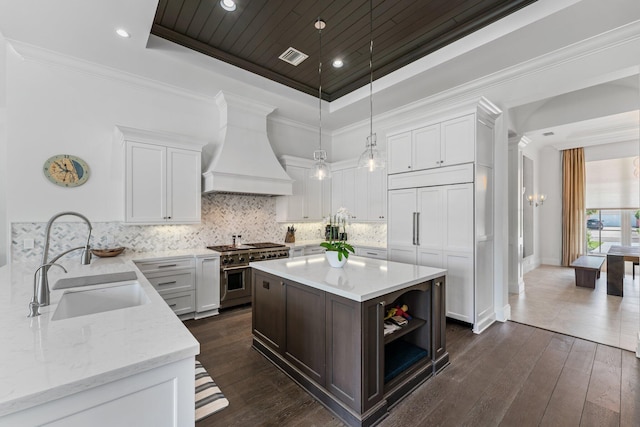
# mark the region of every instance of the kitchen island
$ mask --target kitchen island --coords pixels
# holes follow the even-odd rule
[[[387,415],[390,407],[424,381],[437,373],[449,363],[445,340],[445,270],[415,265],[351,256],[344,268],[331,268],[322,254],[303,257],[251,263],[253,279],[252,319],[253,347],[257,350],[349,425],[356,426],[371,426]],[[412,318],[406,325],[386,335],[384,318],[387,310],[406,304]]]
[[[59,279],[126,273],[133,274],[135,279],[115,285],[138,284],[144,294],[143,303],[135,306],[73,317],[57,319],[55,313],[64,294],[78,289],[70,288],[51,291],[51,305],[40,308],[40,316],[27,318],[27,305],[32,297],[35,263],[14,263],[0,268],[0,340],[3,344],[0,353],[0,426],[26,426],[47,424],[107,426],[120,425],[153,426],[194,425],[194,358],[199,352],[199,344],[132,261],[181,256],[208,256],[210,251],[196,250],[182,252],[135,254],[126,254],[112,258],[95,258],[90,265],[81,265],[78,258],[64,258],[59,261],[69,271],[66,275],[59,268],[49,274],[49,281],[53,288]],[[82,287],[86,289],[102,287],[98,285]]]

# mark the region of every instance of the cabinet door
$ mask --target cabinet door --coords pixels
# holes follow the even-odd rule
[[[447,213],[443,211],[443,191],[441,187],[426,187],[417,189],[419,219],[418,224],[419,224],[418,231],[419,239],[418,243],[421,249],[436,249],[441,250],[443,245],[443,221]]]
[[[322,216],[323,185],[326,180],[319,180],[309,177],[309,170],[306,170],[305,177],[304,209],[303,214],[303,218],[306,220],[320,220]]]
[[[287,204],[286,215],[285,221],[299,221],[304,219],[304,202],[305,182],[307,173],[307,169],[293,166],[288,166],[286,170],[290,177],[294,180],[292,188],[292,196],[285,196]]]
[[[391,261],[404,263],[415,264],[417,261],[416,256],[417,250],[415,246],[408,246],[394,245],[392,246],[388,246],[387,252],[388,254],[388,260]]]
[[[386,170],[376,170],[372,172],[365,171],[368,175],[367,188],[368,203],[367,204],[367,216],[370,221],[384,221],[387,215],[387,187],[386,179],[387,177]]]
[[[441,164],[441,146],[440,124],[433,125],[418,129],[412,132],[413,165],[412,170],[418,170],[439,167]]]
[[[198,258],[196,262],[196,312],[203,312],[219,308],[220,300],[220,257],[211,257],[209,258]]]
[[[173,148],[167,148],[167,219],[169,222],[188,223],[199,223],[201,219],[201,156],[200,152]]]
[[[360,214],[355,203],[357,189],[356,188],[356,168],[351,168],[342,170],[343,183],[342,188],[343,192],[342,197],[342,205],[334,208],[336,210],[342,207],[346,208],[351,214],[352,219],[359,220]]]
[[[437,268],[443,268],[443,263],[442,258],[443,254],[441,250],[424,248],[419,248],[417,253],[418,255],[418,264],[424,266],[432,267]]]
[[[412,140],[411,133],[410,131],[388,137],[387,141],[388,153],[388,173],[391,174],[412,171]]]
[[[446,251],[465,251],[472,252],[474,243],[474,206],[473,199],[474,195],[473,184],[456,184],[458,185],[445,186],[441,188],[444,193],[443,223],[442,228],[444,233],[442,247]]]
[[[336,212],[343,204],[344,195],[343,184],[343,170],[338,170],[336,171],[332,171],[331,186],[331,206],[329,212],[329,214]]]
[[[355,215],[353,218],[363,221],[370,220],[368,209],[368,191],[370,175],[373,173],[365,168],[354,168],[355,176],[354,210]]]
[[[284,352],[285,326],[284,302],[285,296],[285,290],[284,283],[281,278],[253,270],[252,291],[252,322],[253,334],[260,339],[263,343],[279,353]]]
[[[474,323],[474,282],[473,253],[449,253],[445,252],[443,255],[443,268],[447,269],[446,303],[447,311],[446,316],[472,324]]]
[[[132,223],[154,223],[166,221],[166,147],[134,142],[126,142],[126,176],[125,221]]]
[[[285,324],[285,357],[290,363],[319,384],[324,386],[326,373],[325,368],[326,323],[325,312],[325,292],[308,286],[300,285],[294,282],[285,281],[285,311],[286,315]]]
[[[404,189],[400,190],[393,190],[388,192],[389,211],[388,226],[388,246],[409,246],[416,245],[416,241],[414,233],[414,214],[417,213],[416,198],[416,189]]]
[[[445,166],[464,163],[473,162],[475,158],[475,115],[471,114],[462,117],[446,121],[441,123],[441,166]]]

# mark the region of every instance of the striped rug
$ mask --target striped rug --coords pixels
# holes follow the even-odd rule
[[[200,362],[196,360],[195,363],[195,421],[198,421],[223,409],[230,404],[223,394],[220,389],[209,375]]]

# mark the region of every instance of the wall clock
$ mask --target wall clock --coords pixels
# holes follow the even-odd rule
[[[75,187],[83,184],[89,179],[89,166],[85,161],[74,155],[55,155],[46,160],[43,170],[46,177],[54,184],[64,187]]]

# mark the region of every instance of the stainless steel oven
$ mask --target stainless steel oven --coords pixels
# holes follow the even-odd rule
[[[227,308],[251,302],[251,269],[248,263],[257,261],[289,257],[289,248],[282,244],[271,243],[267,242],[265,243],[252,243],[244,245],[238,245],[210,246],[207,248],[220,252],[220,308]]]

